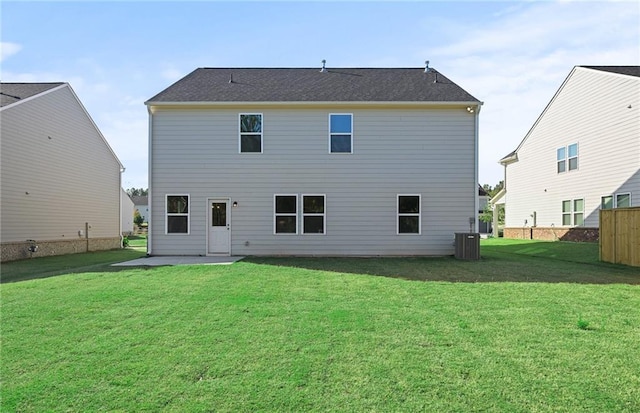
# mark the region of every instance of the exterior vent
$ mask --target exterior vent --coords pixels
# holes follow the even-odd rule
[[[324,58],[322,61],[322,67],[320,71],[322,73],[323,73],[327,72],[326,65],[326,61]]]

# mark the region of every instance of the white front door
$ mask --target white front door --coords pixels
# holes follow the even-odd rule
[[[229,199],[215,199],[209,201],[208,234],[208,254],[226,255],[230,255],[230,237],[231,231],[230,227],[229,204]]]

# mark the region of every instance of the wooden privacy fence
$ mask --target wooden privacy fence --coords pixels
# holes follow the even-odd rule
[[[600,210],[599,222],[600,222],[599,236],[600,260],[613,263],[617,263],[635,266],[640,266],[640,207],[627,208]]]

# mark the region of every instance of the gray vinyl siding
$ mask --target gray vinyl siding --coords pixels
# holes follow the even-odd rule
[[[517,152],[518,161],[507,166],[506,227],[522,227],[526,218],[532,226],[532,213],[536,210],[538,226],[562,226],[562,200],[585,199],[585,226],[597,228],[601,196],[632,192],[632,205],[640,206],[640,78],[620,75],[581,68],[576,68],[521,145]],[[578,169],[560,174],[556,173],[556,149],[578,142],[579,150]]]
[[[84,230],[86,221],[91,227],[89,234],[91,238],[119,237],[120,219],[120,165],[67,85],[27,101],[4,108],[0,114],[2,141],[1,146],[2,242],[33,239],[41,241],[79,239],[78,230]]]
[[[462,107],[453,109],[370,109],[335,106],[324,108],[269,108],[248,106],[234,109],[155,109],[152,116],[151,169],[151,242],[153,255],[206,255],[208,198],[222,197],[239,203],[237,208],[231,208],[231,254],[236,255],[427,255],[452,254],[454,232],[469,230],[469,217],[475,216],[475,159],[474,144],[475,118]],[[274,235],[274,194],[326,194],[326,235]],[[422,194],[422,235],[396,235],[397,194]],[[238,154],[238,113],[263,113],[263,153]],[[165,194],[190,194],[190,235],[165,234]],[[353,113],[353,154],[329,154],[328,113]]]

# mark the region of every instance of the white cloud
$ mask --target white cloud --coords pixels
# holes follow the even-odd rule
[[[465,28],[463,36],[451,36],[452,42],[423,54],[432,57],[432,64],[461,86],[485,103],[480,115],[480,182],[493,185],[503,178],[503,169],[496,161],[516,148],[551,99],[573,67],[577,65],[638,65],[640,61],[640,27],[637,23],[640,13],[636,3],[584,2],[534,2],[513,7],[505,4],[505,10],[495,15],[494,20]],[[444,26],[448,22],[438,22]]]
[[[17,53],[22,49],[22,46],[18,44],[14,43],[6,42],[0,42],[0,62]]]
[[[173,82],[177,81],[185,75],[185,72],[181,70],[174,67],[170,67],[163,70],[161,73],[162,78]]]

